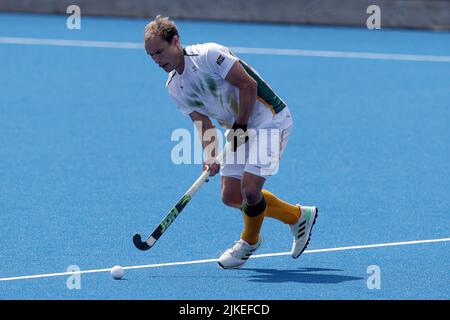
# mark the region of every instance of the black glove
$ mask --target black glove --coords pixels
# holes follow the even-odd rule
[[[247,131],[247,124],[239,124],[235,122],[234,123],[227,136],[227,141],[231,143],[231,148],[233,152],[236,152],[237,148],[241,145],[246,143],[249,139]]]

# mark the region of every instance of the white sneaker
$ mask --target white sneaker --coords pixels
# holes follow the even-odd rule
[[[291,252],[291,256],[295,259],[299,257],[306,248],[309,243],[312,228],[315,222],[318,215],[318,209],[313,206],[302,206],[298,205],[301,210],[301,215],[297,222],[291,225],[290,226],[292,233],[294,237],[293,244]]]
[[[225,269],[234,268],[238,268],[244,264],[249,258],[260,246],[263,242],[263,238],[260,234],[258,242],[254,245],[251,245],[247,242],[242,239],[235,241],[235,245],[231,248],[225,251],[220,257],[218,261],[219,266]]]

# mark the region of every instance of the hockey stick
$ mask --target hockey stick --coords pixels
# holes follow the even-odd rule
[[[156,242],[179,215],[183,209],[193,197],[198,190],[208,178],[210,173],[210,169],[208,167],[185,193],[181,198],[165,217],[149,236],[146,241],[142,241],[141,234],[135,233],[133,237],[133,242],[136,247],[141,250],[147,250],[154,246]],[[228,142],[225,146],[223,151],[216,157],[216,161],[220,163],[223,158],[225,153],[230,149],[231,145]]]

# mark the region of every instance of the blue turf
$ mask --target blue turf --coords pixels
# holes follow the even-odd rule
[[[164,87],[166,75],[151,62],[143,50],[13,45],[0,43],[0,258],[0,278],[33,274],[64,272],[69,265],[79,265],[83,270],[92,269],[216,258],[239,237],[242,223],[238,212],[221,204],[219,179],[214,179],[201,190],[154,248],[144,253],[135,249],[131,241],[132,234],[138,230],[147,235],[201,172],[199,165],[175,166],[170,159],[172,131],[177,128],[193,129],[190,121],[179,113],[169,99]],[[319,205],[320,214],[309,249],[449,237],[450,187],[450,63],[390,61],[258,55],[245,54],[240,56],[257,69],[290,106],[296,126],[283,156],[280,172],[267,182],[267,188],[288,201]],[[0,299],[449,299],[449,243],[440,243],[311,254],[306,254],[296,261],[287,256],[250,260],[243,270],[221,270],[213,263],[132,270],[126,271],[126,281],[113,281],[108,273],[82,275],[82,290],[67,290],[66,277],[0,282]],[[372,31],[362,29],[179,21],[184,44],[213,41],[233,46],[445,55],[450,55],[450,34],[419,31],[390,30]],[[0,37],[18,37],[140,42],[146,21],[127,19],[83,18],[81,31],[66,30],[64,16],[0,14]],[[268,219],[263,226],[266,242],[258,253],[286,252],[291,248],[288,227]],[[367,290],[367,266],[380,265],[382,273],[382,290]]]

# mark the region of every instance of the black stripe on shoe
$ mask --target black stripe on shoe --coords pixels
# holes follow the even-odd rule
[[[312,227],[313,229],[315,222],[316,224],[316,220],[318,216],[318,209],[316,206],[316,214],[312,223],[311,230],[310,234],[309,235],[308,239],[305,245],[301,251],[297,256],[296,256],[292,258],[297,259],[305,250],[309,244],[311,238],[312,232]]]

